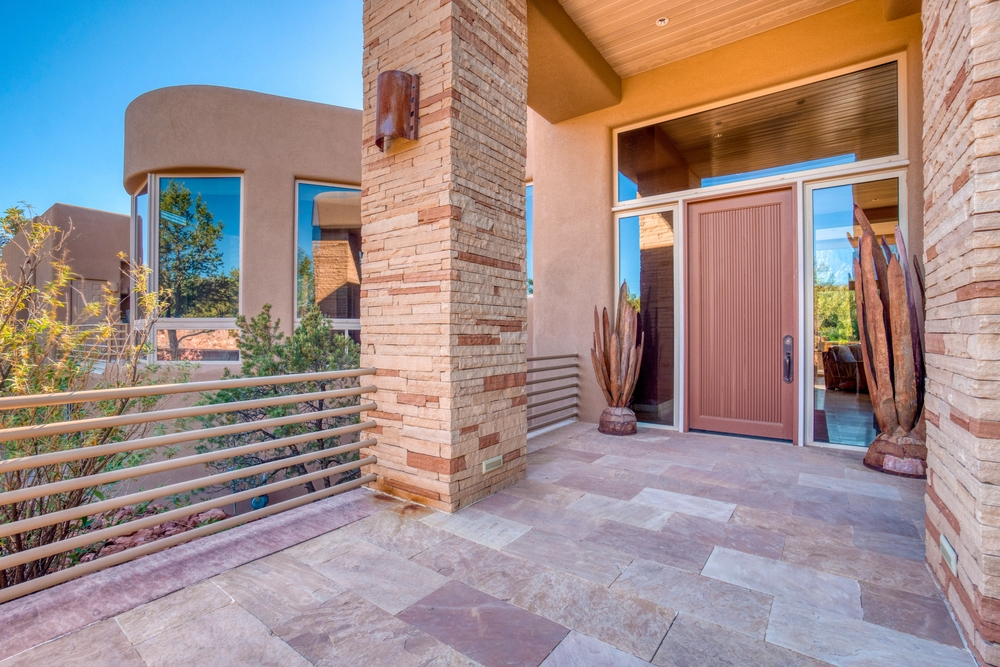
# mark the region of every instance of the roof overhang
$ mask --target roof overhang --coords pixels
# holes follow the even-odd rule
[[[557,0],[528,0],[527,12],[529,58],[528,77],[528,105],[552,124],[620,103],[621,97],[621,79],[566,12]]]

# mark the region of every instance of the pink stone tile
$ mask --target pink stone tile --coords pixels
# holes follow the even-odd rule
[[[963,645],[957,629],[945,604],[939,595],[929,596],[918,595],[911,592],[881,586],[861,581],[863,620],[916,636],[961,648]]]
[[[565,627],[485,594],[459,582],[450,582],[398,614],[397,617],[487,667],[537,667],[569,632]]]
[[[603,520],[584,514],[570,511],[553,505],[528,499],[520,499],[504,494],[497,494],[492,497],[505,496],[503,502],[496,503],[484,501],[475,505],[476,509],[480,509],[517,522],[551,533],[565,536],[575,540],[583,539],[602,524]],[[505,498],[513,498],[514,502],[508,503]]]
[[[593,544],[611,548],[641,558],[672,566],[684,570],[695,572],[700,570],[711,554],[714,545],[705,541],[690,539],[675,533],[650,531],[645,529],[610,521],[604,524],[587,537],[583,544]]]
[[[538,564],[557,569],[606,586],[610,585],[633,560],[632,556],[620,550],[614,545],[609,546],[589,541],[578,542],[566,537],[533,529],[503,547],[504,551],[533,561]],[[607,521],[605,525],[623,525]],[[657,535],[651,531],[645,531],[652,535]]]
[[[164,596],[190,585],[358,520],[397,502],[379,497],[366,490],[360,489],[326,499],[131,561],[4,604],[0,608],[0,660],[37,645]]]
[[[721,546],[774,559],[781,559],[785,537],[778,533],[730,522],[724,523],[678,513],[674,513],[660,532],[675,535],[679,538],[700,542],[713,546]]]

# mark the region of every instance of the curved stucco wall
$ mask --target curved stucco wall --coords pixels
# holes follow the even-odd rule
[[[242,313],[254,316],[266,302],[287,331],[294,319],[294,281],[295,259],[294,236],[295,179],[304,179],[346,185],[361,185],[361,111],[248,91],[210,86],[179,86],[151,91],[135,99],[125,112],[124,187],[131,194],[139,190],[149,173],[238,173],[243,175],[242,264]]]

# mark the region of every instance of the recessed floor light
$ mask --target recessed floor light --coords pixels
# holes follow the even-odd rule
[[[662,27],[666,26],[669,22],[670,19],[666,17],[662,17],[656,20],[656,24],[658,27]]]

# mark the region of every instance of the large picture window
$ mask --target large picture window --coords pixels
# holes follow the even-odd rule
[[[353,332],[360,315],[361,233],[360,190],[353,188],[298,181],[296,185],[296,317],[302,317],[311,306],[317,306],[326,317],[342,321],[337,325]]]
[[[149,236],[156,239],[155,264],[156,287],[164,296],[165,305],[156,331],[156,358],[160,361],[238,361],[239,355],[229,334],[240,306],[241,178],[235,176],[217,177],[161,176],[156,179],[158,202],[155,232]]]
[[[159,182],[158,285],[161,290],[169,290],[168,307],[162,315],[167,318],[234,318],[239,312],[240,230],[240,179],[236,177],[189,178],[183,177],[160,177]]]

